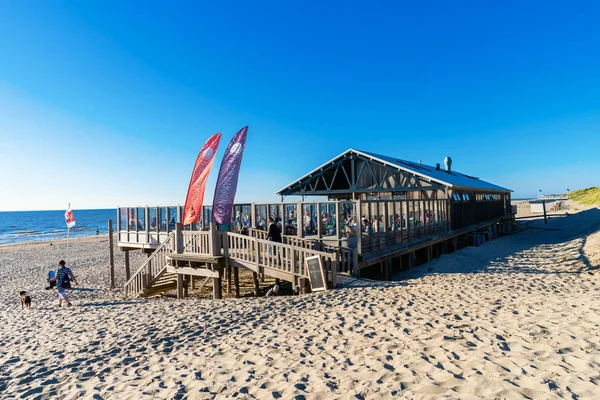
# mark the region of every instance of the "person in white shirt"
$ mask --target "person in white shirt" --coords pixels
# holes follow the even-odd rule
[[[277,296],[278,294],[279,286],[276,284],[266,293],[265,297]]]

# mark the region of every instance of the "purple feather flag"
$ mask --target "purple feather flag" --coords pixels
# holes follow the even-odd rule
[[[227,224],[230,222],[238,180],[239,170],[245,145],[248,127],[246,126],[236,133],[226,148],[221,164],[215,190],[213,204],[213,220],[218,224]]]

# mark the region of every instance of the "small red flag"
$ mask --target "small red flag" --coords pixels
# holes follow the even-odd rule
[[[73,213],[69,204],[68,208],[65,212],[65,221],[68,228],[75,226],[75,221]]]

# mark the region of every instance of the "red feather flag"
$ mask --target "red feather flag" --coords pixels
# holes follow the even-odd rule
[[[202,205],[207,181],[221,137],[221,133],[217,133],[207,140],[199,152],[191,177],[183,213],[183,225],[191,224],[196,222],[202,214]]]

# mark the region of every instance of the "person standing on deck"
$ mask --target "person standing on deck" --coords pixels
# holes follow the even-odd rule
[[[374,233],[372,225],[367,218],[363,218],[363,232],[364,232],[369,235],[373,233]]]
[[[306,210],[305,215],[303,218],[304,231],[304,235],[306,236],[310,234],[313,234],[314,229],[313,227],[311,214],[309,210]]]
[[[268,231],[268,235],[267,239],[271,241],[282,243],[282,238],[281,231],[278,225],[279,224],[276,224],[274,220],[271,216],[268,221],[269,221]]]
[[[280,229],[276,223],[273,217],[268,217],[268,233],[267,240],[280,243],[282,242],[282,237]],[[273,245],[269,245],[269,255],[276,255],[277,252]]]

